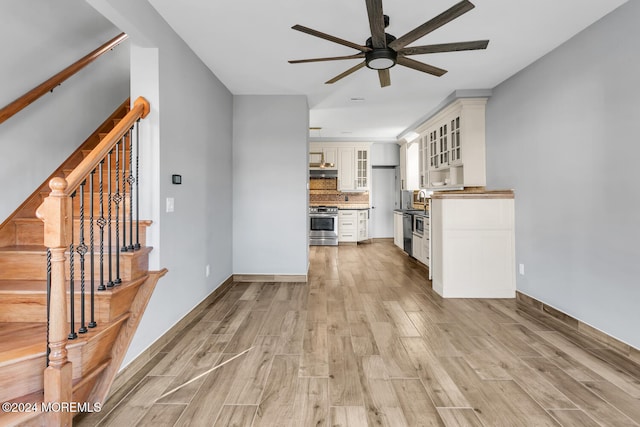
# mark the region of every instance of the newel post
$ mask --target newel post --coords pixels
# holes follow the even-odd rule
[[[37,213],[38,217],[44,221],[44,245],[50,249],[51,255],[51,279],[49,345],[50,350],[49,364],[44,373],[44,402],[71,402],[72,396],[72,367],[67,357],[67,339],[68,329],[66,280],[65,279],[65,253],[69,248],[70,243],[69,238],[71,232],[73,211],[71,198],[65,194],[68,182],[63,178],[53,178],[49,184],[52,191],[39,208]],[[46,414],[47,418],[47,425],[58,426],[71,426],[73,413],[69,412],[54,411]]]

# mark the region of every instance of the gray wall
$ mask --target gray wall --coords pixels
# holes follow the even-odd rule
[[[517,263],[525,263],[525,275],[517,278],[518,289],[640,349],[640,311],[637,306],[640,301],[640,265],[638,261],[640,236],[640,194],[637,169],[640,163],[640,103],[638,40],[640,36],[640,2],[634,1],[626,4],[521,72],[495,88],[487,107],[487,183],[491,188],[514,188],[516,196],[516,225]]]
[[[132,78],[132,100],[140,94],[149,99],[152,109],[150,116],[143,123],[143,146],[146,162],[143,166],[142,194],[148,195],[147,204],[140,204],[144,214],[155,222],[150,229],[150,244],[154,246],[152,268],[168,268],[169,273],[158,283],[124,363],[128,363],[184,316],[232,274],[232,188],[231,157],[233,97],[227,89],[194,54],[145,0],[90,0],[92,4],[130,35],[132,42],[131,74]],[[165,213],[165,200],[168,196],[175,198],[175,212]],[[182,174],[182,185],[171,185],[171,174]],[[205,267],[209,263],[211,274],[205,278]]]
[[[125,42],[90,65],[4,123],[0,124],[0,179],[4,183],[0,203],[0,224],[129,96],[129,43]],[[1,50],[2,56],[0,71],[0,107],[3,107],[120,33],[116,27],[84,2],[73,0],[48,1],[42,0],[3,0],[0,4],[0,37],[3,41]]]
[[[233,269],[235,274],[271,274],[302,275],[307,273],[308,263],[307,227],[308,205],[308,104],[305,96],[234,96],[233,131]]]

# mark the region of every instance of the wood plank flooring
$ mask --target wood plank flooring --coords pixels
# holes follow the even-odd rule
[[[548,315],[516,305],[515,300],[442,299],[432,291],[424,270],[389,242],[378,242],[362,246],[312,247],[309,283],[237,283],[224,297],[209,308],[126,385],[107,401],[100,413],[80,415],[74,424],[82,426],[313,426],[640,426],[640,367],[592,338],[572,330]],[[225,361],[230,362],[162,399],[163,394]],[[250,351],[236,359],[231,359],[250,347]]]

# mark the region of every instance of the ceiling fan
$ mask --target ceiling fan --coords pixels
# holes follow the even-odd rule
[[[371,69],[377,70],[381,87],[385,87],[391,85],[389,69],[397,64],[439,77],[448,71],[407,57],[411,55],[458,51],[485,49],[490,40],[482,40],[408,47],[408,45],[469,11],[475,7],[470,1],[466,0],[461,1],[444,12],[398,38],[385,32],[385,28],[389,25],[389,17],[383,14],[382,5],[382,0],[365,0],[372,37],[368,38],[363,46],[301,25],[294,25],[292,29],[361,51],[353,55],[295,60],[289,60],[291,64],[365,58],[363,61],[324,83],[332,84],[366,66]]]

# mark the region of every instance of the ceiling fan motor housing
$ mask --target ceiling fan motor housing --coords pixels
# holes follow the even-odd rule
[[[372,39],[368,38],[365,45],[373,50],[365,53],[365,59],[367,67],[371,69],[380,70],[391,68],[396,64],[397,56],[397,52],[389,47],[379,48],[374,48],[372,44]],[[395,36],[385,33],[387,46],[397,38]]]

